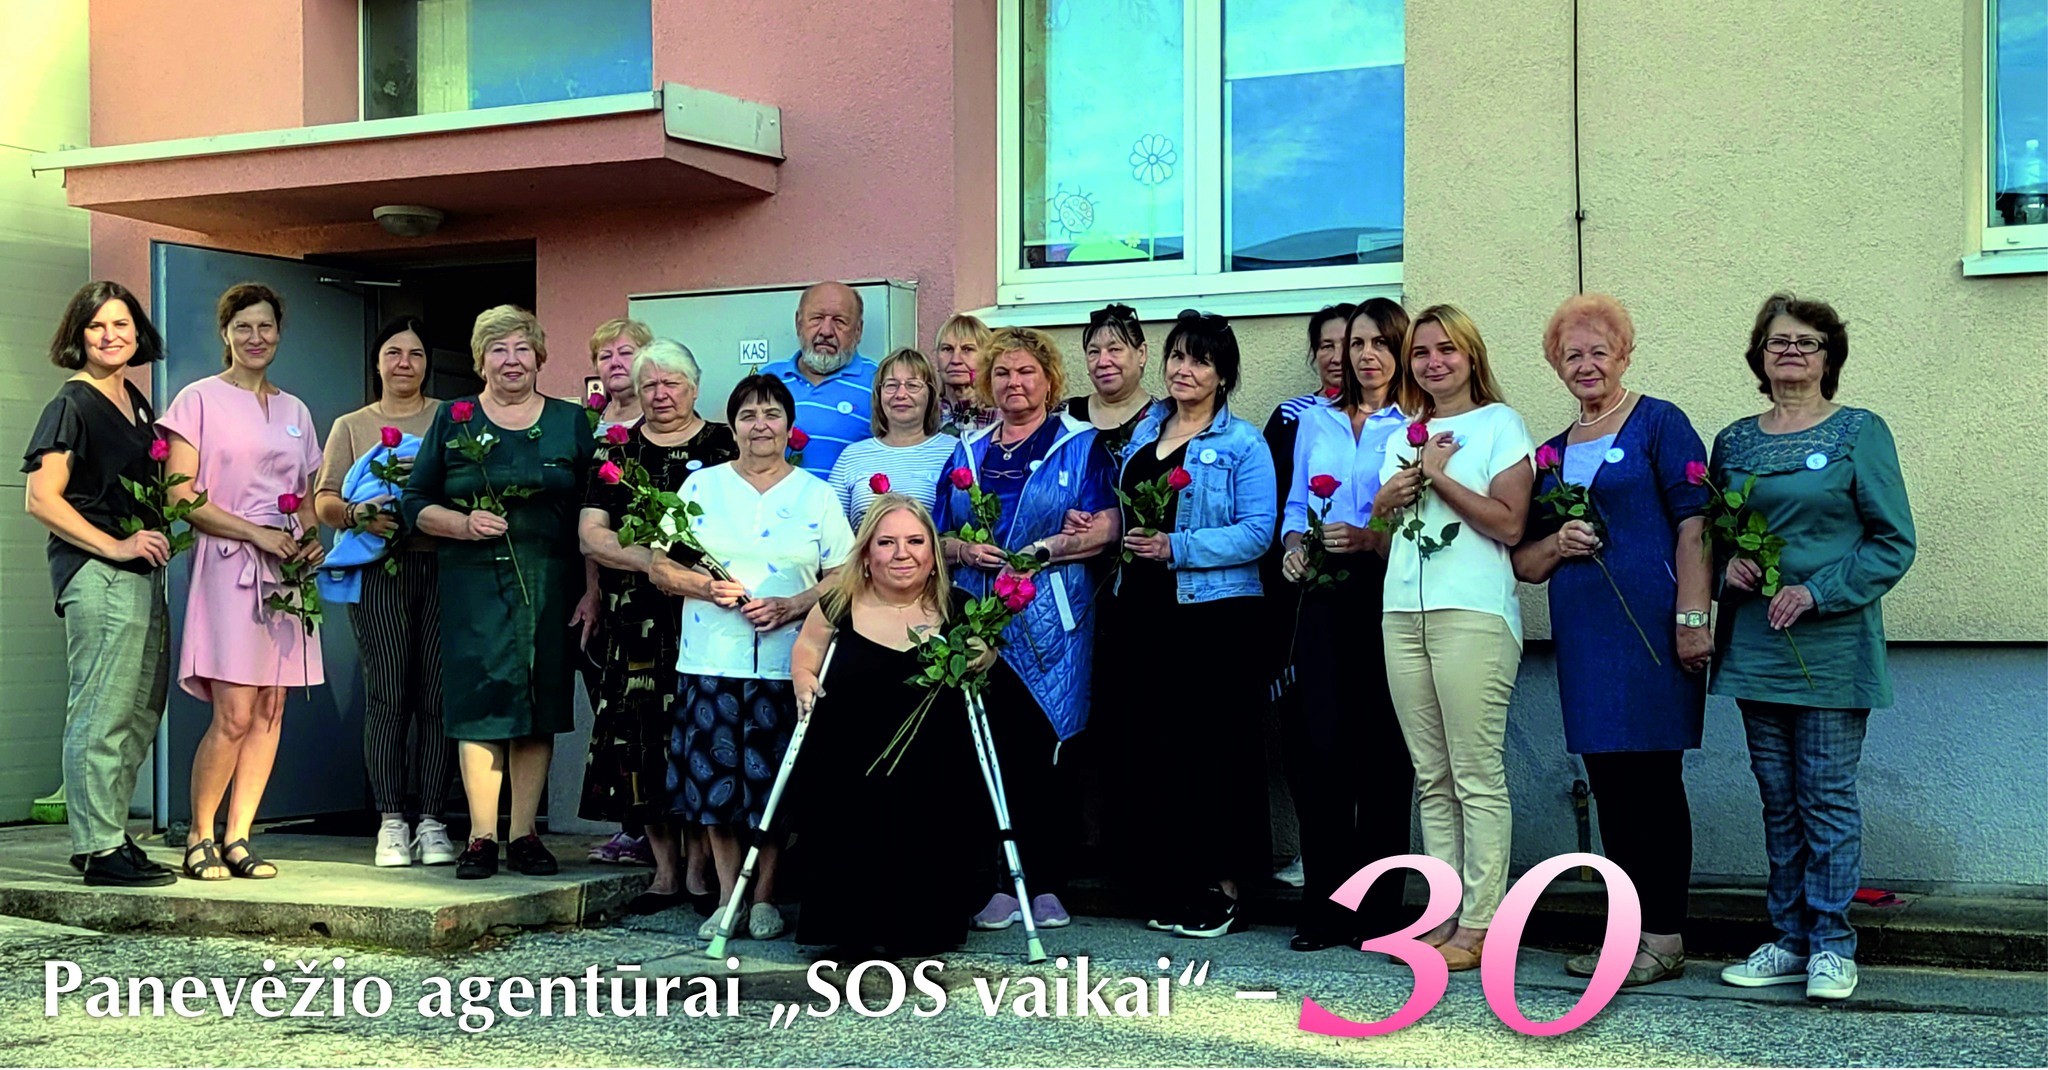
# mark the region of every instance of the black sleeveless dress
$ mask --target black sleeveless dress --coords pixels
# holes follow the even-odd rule
[[[895,650],[866,638],[846,619],[837,621],[836,646],[798,763],[798,848],[802,853],[802,904],[796,934],[798,944],[886,949],[898,955],[954,950],[963,942],[969,917],[987,896],[977,870],[994,837],[993,815],[972,744],[961,693],[943,690],[892,774],[886,764],[868,772],[904,720],[931,692],[908,682],[924,668],[915,650]]]

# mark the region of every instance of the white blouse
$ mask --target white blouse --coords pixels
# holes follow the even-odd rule
[[[1414,542],[1396,533],[1391,540],[1383,605],[1388,613],[1462,608],[1504,617],[1519,644],[1522,637],[1522,623],[1508,547],[1478,532],[1434,492],[1425,492],[1419,504],[1424,535],[1436,538],[1447,523],[1458,522],[1462,528],[1449,546],[1423,561]],[[1456,416],[1435,418],[1425,425],[1430,435],[1452,431],[1461,447],[1445,465],[1445,477],[1484,495],[1495,477],[1517,465],[1533,465],[1534,442],[1521,416],[1505,404],[1493,403]],[[1406,444],[1405,431],[1397,432],[1387,450],[1381,472],[1382,483],[1398,471],[1402,460],[1413,460],[1417,451]],[[1405,525],[1414,506],[1399,515]]]
[[[1335,405],[1309,407],[1300,413],[1292,476],[1281,526],[1281,535],[1307,532],[1311,509],[1321,516],[1322,501],[1309,492],[1309,482],[1317,475],[1331,475],[1340,482],[1337,491],[1331,498],[1327,520],[1362,527],[1371,519],[1372,502],[1383,481],[1380,474],[1387,451],[1400,441],[1396,435],[1407,425],[1406,417],[1391,405],[1369,415],[1357,438],[1352,436],[1351,416]]]

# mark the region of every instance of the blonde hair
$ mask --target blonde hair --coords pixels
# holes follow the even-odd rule
[[[976,397],[983,405],[992,407],[997,404],[992,387],[992,371],[998,357],[1011,352],[1023,352],[1039,364],[1047,382],[1047,411],[1052,412],[1065,401],[1067,384],[1062,357],[1056,344],[1050,335],[1034,328],[1003,328],[994,332],[989,342],[984,367],[987,373],[979,377],[975,383]]]
[[[949,337],[971,341],[976,348],[977,355],[976,359],[985,361],[994,333],[982,320],[969,314],[959,313],[948,318],[940,327],[934,337],[934,350],[938,349]]]
[[[1560,305],[1548,322],[1543,337],[1543,352],[1546,360],[1555,368],[1561,364],[1563,357],[1563,334],[1582,325],[1598,330],[1622,357],[1631,354],[1634,346],[1635,334],[1631,318],[1622,304],[1612,296],[1602,293],[1581,293],[1568,298]]]
[[[546,365],[547,353],[544,332],[533,313],[514,305],[507,304],[493,307],[478,315],[473,329],[471,341],[474,372],[480,376],[484,374],[484,356],[492,345],[515,334],[524,333],[533,347],[536,357],[536,370]]]
[[[1466,355],[1472,366],[1468,386],[1471,398],[1479,406],[1505,402],[1505,396],[1491,372],[1483,340],[1476,325],[1468,315],[1454,305],[1440,304],[1426,308],[1411,321],[1401,346],[1406,358],[1402,363],[1399,394],[1400,409],[1406,414],[1426,418],[1434,415],[1434,399],[1421,385],[1416,369],[1420,362],[1413,356],[1417,335],[1423,326],[1434,323],[1440,327],[1451,342]]]
[[[650,328],[642,322],[628,318],[614,318],[599,325],[589,339],[590,358],[595,362],[601,349],[606,345],[623,336],[632,341],[637,349],[644,348],[653,342],[654,338]]]
[[[950,581],[944,556],[939,549],[939,535],[929,511],[921,503],[900,493],[888,493],[875,498],[869,507],[855,536],[855,546],[846,566],[837,573],[831,586],[821,595],[821,604],[829,618],[844,617],[856,598],[870,591],[873,585],[866,569],[866,559],[882,519],[899,511],[909,511],[918,521],[927,537],[933,560],[933,566],[920,599],[938,614],[942,625],[950,616]]]
[[[890,370],[898,366],[907,367],[927,385],[926,402],[921,427],[927,436],[937,433],[941,420],[941,391],[936,372],[930,361],[918,350],[906,347],[895,350],[878,365],[871,394],[871,434],[879,439],[887,433],[888,425],[883,400],[883,384]]]

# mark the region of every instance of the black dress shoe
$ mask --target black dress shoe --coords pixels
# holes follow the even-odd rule
[[[137,868],[146,871],[176,874],[174,869],[151,860],[132,838],[128,837],[124,840],[124,844],[121,850],[125,852]]]
[[[174,884],[177,879],[176,874],[161,869],[145,870],[140,868],[125,850],[117,848],[105,854],[90,856],[85,860],[84,879],[85,885],[100,887],[147,887]]]
[[[497,873],[499,866],[498,843],[493,839],[477,838],[472,840],[457,860],[457,878],[465,880],[490,878]]]
[[[507,847],[507,861],[510,868],[522,874],[535,876],[556,875],[559,869],[557,860],[546,848],[536,833],[530,833],[510,842]]]

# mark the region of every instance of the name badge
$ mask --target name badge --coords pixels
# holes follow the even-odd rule
[[[1070,632],[1076,629],[1076,619],[1072,610],[1062,574],[1056,573],[1052,577],[1052,588],[1054,599],[1064,630]]]
[[[1065,488],[1069,486],[1070,472],[1063,470],[1059,473],[1058,481],[1061,488]],[[1034,472],[1040,462],[1033,462],[1032,465]]]
[[[1829,458],[1825,453],[1817,451],[1808,455],[1806,459],[1806,466],[1811,470],[1819,471],[1825,468],[1829,462]]]
[[[287,425],[286,430],[287,434],[295,438],[302,437],[303,432],[299,426],[295,425]]]
[[[853,410],[851,403],[846,401],[840,401],[836,407],[837,411],[841,414],[851,414]]]
[[[1624,450],[1619,447],[1614,447],[1605,452],[1604,459],[1606,463],[1615,464],[1622,462],[1626,456]]]
[[[1211,448],[1202,450],[1199,456],[1200,463],[1205,464],[1212,464],[1216,463],[1218,455],[1215,449]]]

